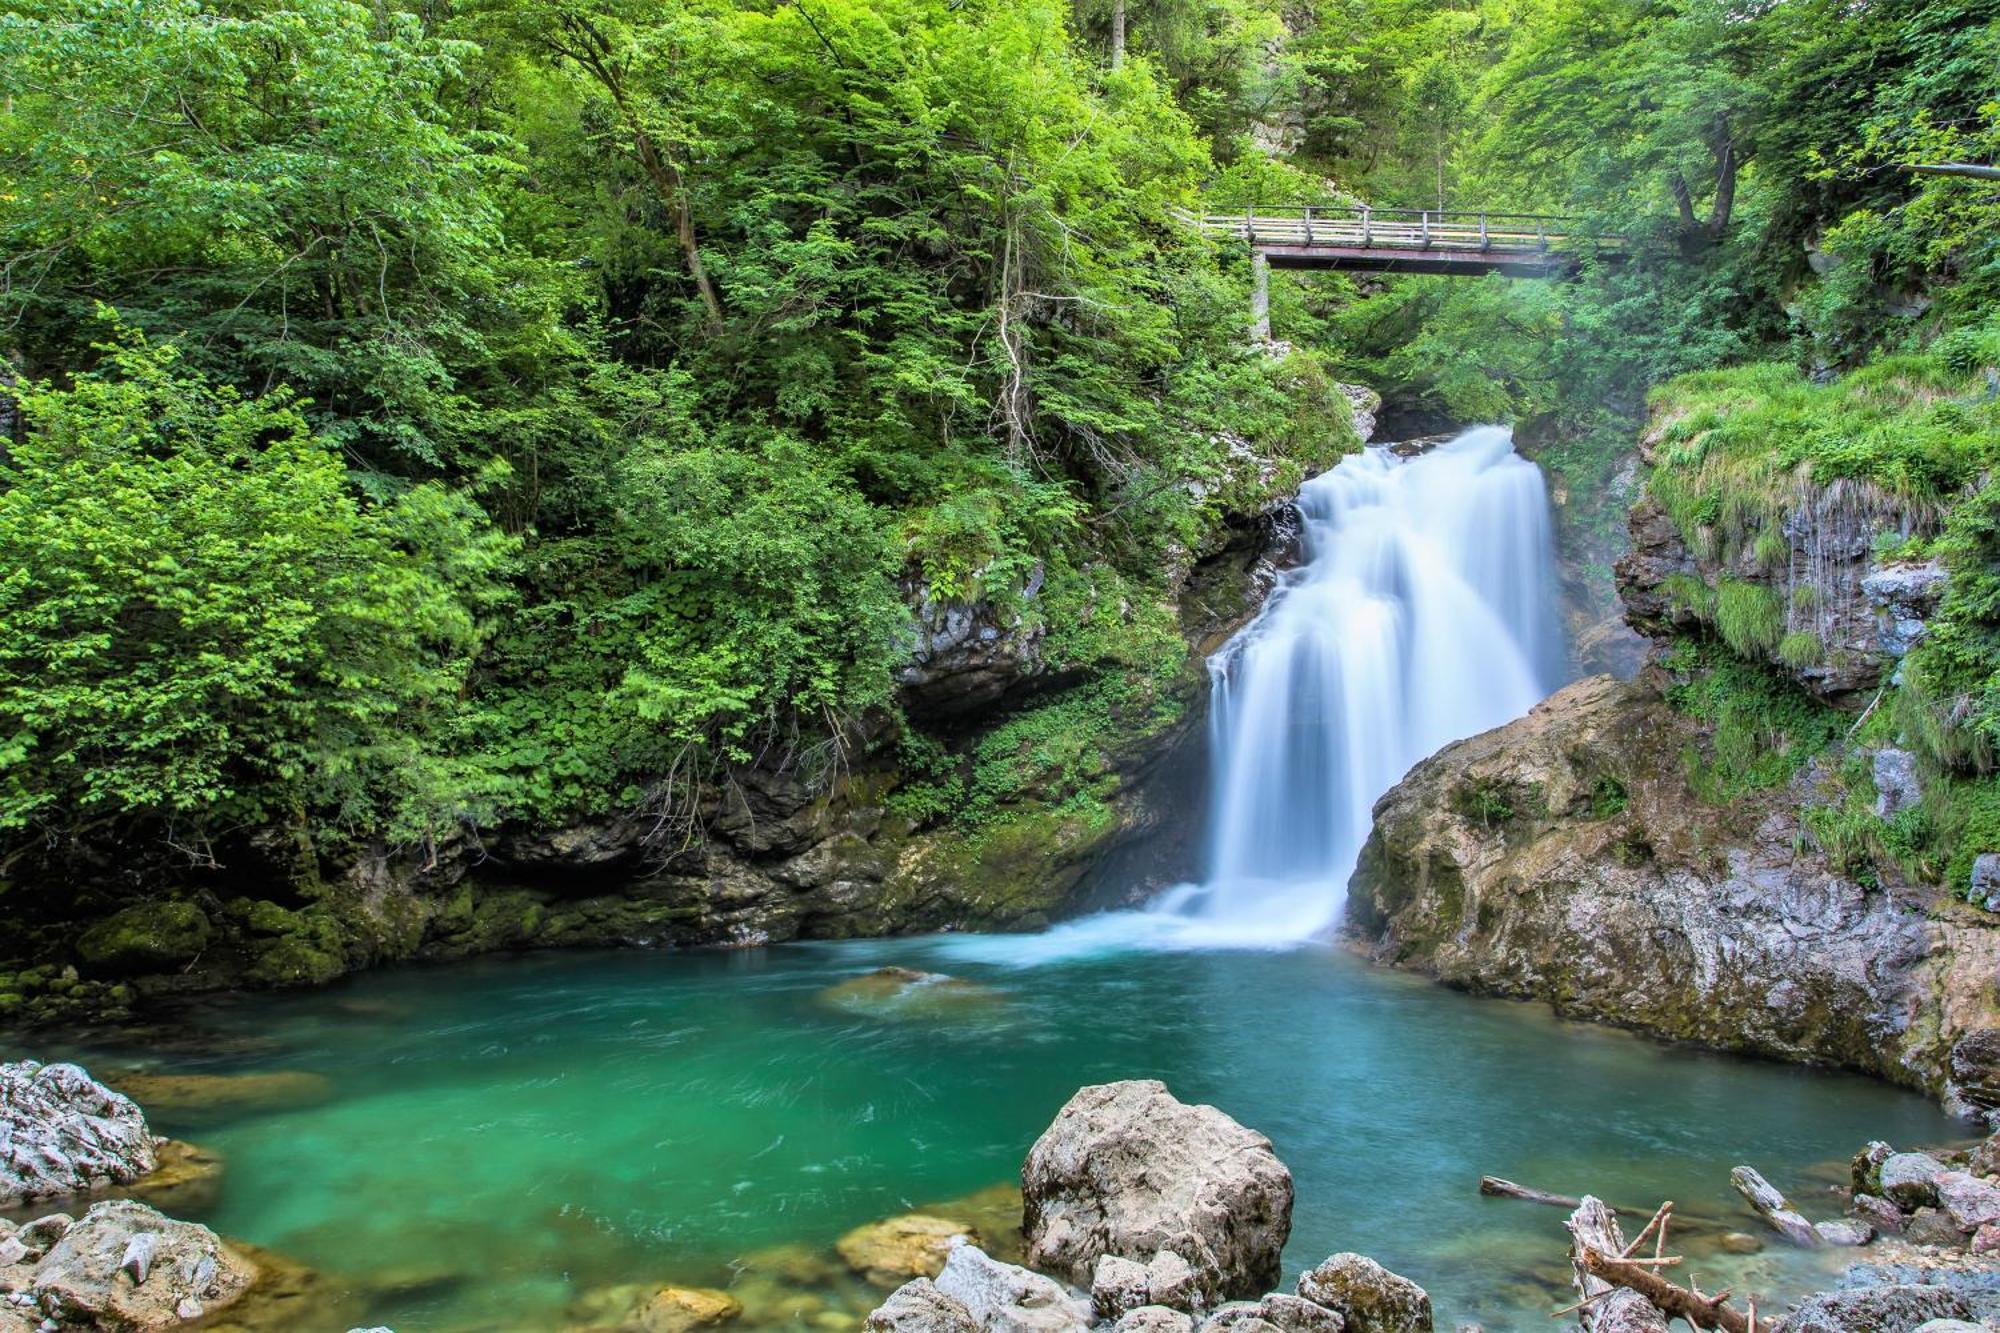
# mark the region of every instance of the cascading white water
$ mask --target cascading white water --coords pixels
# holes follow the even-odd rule
[[[1347,459],[1301,489],[1305,562],[1285,579],[1258,616],[1212,659],[1210,743],[1213,777],[1207,871],[1201,883],[1178,886],[1145,911],[1099,916],[1014,945],[966,943],[965,952],[1028,962],[1125,945],[1184,947],[1279,946],[1319,936],[1335,923],[1370,823],[1372,803],[1418,761],[1448,743],[1518,717],[1560,683],[1566,669],[1554,592],[1554,553],[1547,495],[1539,469],[1515,453],[1508,429],[1481,426],[1414,458],[1377,446]]]
[[[1366,450],[1305,485],[1300,496],[1306,559],[1253,622],[1212,659],[1211,755],[1215,773],[1205,882],[1176,889],[1155,909],[1187,920],[1190,936],[1219,943],[1276,943],[1308,938],[1333,924],[1369,826],[1371,805],[1416,762],[1450,742],[1519,716],[1557,684],[1564,669],[1553,587],[1553,546],[1546,492],[1539,470],[1513,452],[1509,430],[1483,426],[1408,460],[1384,448]]]

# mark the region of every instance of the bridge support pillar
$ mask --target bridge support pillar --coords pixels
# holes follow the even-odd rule
[[[1251,337],[1258,341],[1269,341],[1271,330],[1269,312],[1269,278],[1270,268],[1266,255],[1260,250],[1253,250],[1252,259],[1253,285],[1251,300]]]

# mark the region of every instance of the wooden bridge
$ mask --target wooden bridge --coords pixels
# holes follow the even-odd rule
[[[1623,237],[1584,230],[1572,219],[1540,215],[1315,205],[1259,207],[1239,214],[1181,214],[1180,219],[1209,235],[1249,242],[1254,254],[1272,268],[1373,271],[1391,273],[1476,275],[1494,273],[1523,277],[1562,277],[1573,273],[1586,255],[1616,261],[1626,255]]]

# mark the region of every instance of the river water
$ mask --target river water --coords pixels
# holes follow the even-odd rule
[[[851,1228],[918,1209],[972,1223],[1002,1252],[1019,1203],[1005,1196],[1027,1146],[1080,1084],[1150,1076],[1269,1135],[1298,1183],[1289,1272],[1343,1249],[1362,1250],[1431,1289],[1443,1327],[1541,1328],[1567,1296],[1561,1210],[1478,1196],[1482,1173],[1648,1209],[1664,1197],[1715,1222],[1681,1243],[1704,1286],[1759,1292],[1765,1308],[1824,1280],[1838,1256],[1720,1254],[1721,1231],[1757,1227],[1726,1186],[1730,1166],[1751,1162],[1819,1214],[1850,1153],[1872,1137],[1907,1145],[1947,1141],[1960,1130],[1922,1099],[1869,1081],[1677,1050],[1552,1019],[1542,1008],[1466,997],[1372,968],[1328,943],[1375,798],[1426,753],[1523,712],[1562,679],[1546,494],[1503,430],[1478,429],[1414,461],[1371,449],[1306,486],[1306,562],[1214,664],[1209,870],[1147,911],[1107,914],[1036,937],[944,937],[715,953],[545,956],[365,975],[319,993],[222,999],[190,1012],[172,1049],[109,1041],[70,1050],[97,1071],[306,1072],[322,1081],[294,1105],[258,1111],[154,1108],[155,1126],[220,1152],[227,1164],[220,1195],[179,1211],[324,1270],[338,1305],[292,1316],[300,1328],[381,1322],[408,1333],[608,1327],[592,1293],[631,1283],[728,1287],[744,1304],[740,1327],[848,1333],[882,1294],[844,1266],[833,1246]],[[949,973],[962,981],[903,990],[865,980],[884,964]]]
[[[1938,1143],[1961,1132],[1924,1100],[1870,1081],[1660,1047],[1631,1036],[1552,1020],[1541,1007],[1465,997],[1331,950],[1123,952],[1029,967],[968,961],[938,939],[789,946],[741,953],[544,955],[365,975],[321,992],[224,1000],[188,1016],[204,1055],[97,1046],[80,1052],[95,1070],[134,1064],[212,1071],[305,1070],[328,1076],[328,1101],[259,1115],[154,1115],[158,1127],[219,1150],[228,1163],[221,1198],[198,1216],[220,1229],[387,1292],[342,1316],[407,1332],[563,1329],[580,1322],[571,1304],[601,1285],[643,1281],[736,1286],[750,1297],[747,1324],[840,1333],[881,1294],[839,1274],[829,1247],[849,1228],[1016,1179],[1024,1151],[1078,1085],[1127,1077],[1161,1077],[1183,1099],[1211,1102],[1269,1136],[1296,1177],[1298,1199],[1287,1276],[1337,1250],[1358,1249],[1426,1284],[1450,1321],[1480,1318],[1492,1330],[1545,1327],[1561,1300],[1562,1211],[1477,1195],[1480,1174],[1646,1207],[1665,1197],[1757,1230],[1726,1186],[1730,1166],[1752,1162],[1818,1214],[1831,1215],[1816,1184],[1867,1139]],[[1696,1257],[1704,1288],[1730,1277],[1772,1296],[1819,1277],[1806,1257],[1773,1249],[1749,1261]],[[913,1001],[829,991],[884,964],[952,971],[977,986],[918,991]]]

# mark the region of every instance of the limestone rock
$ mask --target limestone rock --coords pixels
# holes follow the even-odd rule
[[[735,1318],[743,1311],[740,1303],[728,1293],[711,1289],[664,1286],[655,1291],[639,1308],[635,1323],[640,1333],[690,1333],[694,1329],[718,1326]]]
[[[1148,1304],[1188,1311],[1194,1310],[1203,1298],[1200,1277],[1186,1260],[1173,1250],[1162,1250],[1155,1255],[1146,1267]]]
[[[1943,1210],[1927,1206],[1918,1208],[1907,1223],[1904,1232],[1904,1238],[1914,1245],[1956,1247],[1968,1244],[1968,1233],[1957,1225]]]
[[[1113,1333],[1193,1333],[1194,1326],[1192,1318],[1185,1312],[1159,1305],[1144,1305],[1121,1316],[1113,1326]]]
[[[1930,1319],[1965,1319],[1973,1314],[1965,1294],[1942,1286],[1910,1285],[1886,1285],[1842,1291],[1826,1292],[1808,1298],[1777,1326],[1777,1333],[1908,1333]]]
[[[1876,1228],[1864,1222],[1852,1220],[1831,1220],[1814,1223],[1814,1229],[1825,1244],[1838,1247],[1857,1247],[1869,1244],[1876,1236]]]
[[[211,1150],[179,1140],[163,1139],[157,1142],[157,1167],[129,1186],[129,1194],[171,1215],[204,1211],[213,1206],[219,1197],[225,1164],[222,1158]]]
[[[1090,1302],[1071,1293],[1063,1284],[1027,1269],[994,1260],[973,1244],[954,1245],[936,1282],[937,1291],[963,1304],[982,1333],[1082,1333],[1094,1322]]]
[[[1281,1273],[1281,1252],[1290,1230],[1293,1189],[1290,1173],[1271,1150],[1269,1141],[1212,1107],[1183,1105],[1159,1081],[1139,1080],[1087,1087],[1077,1092],[1031,1149],[1022,1169],[1029,1262],[1079,1282],[1088,1281],[1097,1259],[1106,1254],[1136,1257],[1171,1250],[1193,1269],[1204,1299],[1255,1296],[1275,1286]]]
[[[1850,1168],[1851,1189],[1855,1195],[1877,1195],[1881,1194],[1880,1171],[1882,1163],[1894,1154],[1894,1149],[1887,1143],[1880,1141],[1871,1141],[1853,1157]]]
[[[876,1309],[867,1316],[866,1327],[873,1333],[976,1333],[978,1327],[971,1314],[961,1302],[939,1291],[929,1278],[918,1278],[898,1288]]]
[[[1989,1223],[2000,1222],[2000,1188],[1963,1171],[1944,1171],[1935,1177],[1934,1183],[1941,1207],[1960,1230],[1971,1232]]]
[[[1099,1258],[1093,1271],[1091,1289],[1093,1307],[1101,1318],[1115,1320],[1126,1313],[1149,1303],[1146,1267],[1134,1260],[1114,1255],[1106,1255]]]
[[[970,1226],[952,1219],[913,1213],[861,1226],[840,1237],[835,1248],[852,1270],[880,1286],[897,1286],[914,1277],[936,1277],[940,1273],[955,1242],[977,1243],[979,1238]]]
[[[833,1008],[880,1017],[934,1020],[990,1010],[1000,997],[992,989],[960,978],[895,966],[886,966],[825,988],[818,993],[818,1001]]]
[[[173,1328],[185,1321],[178,1311],[190,1299],[212,1314],[241,1298],[258,1276],[256,1268],[206,1227],[171,1219],[135,1200],[114,1200],[96,1204],[65,1232],[34,1269],[31,1288],[41,1308],[64,1322],[92,1321],[98,1327],[137,1333]],[[143,1252],[144,1262],[133,1262]]]
[[[28,1061],[0,1065],[0,1205],[89,1191],[112,1184],[127,1184],[153,1170],[157,1164],[156,1145],[140,1109],[129,1099],[92,1080],[84,1070],[73,1064],[44,1065]]]
[[[1932,1319],[1915,1328],[1914,1333],[1990,1333],[1988,1326],[1955,1319]]]
[[[1878,645],[1883,653],[1899,658],[1922,638],[1950,579],[1948,572],[1938,561],[1915,564],[1897,564],[1882,567],[1863,576],[1859,587],[1876,612]]]
[[[1983,852],[1974,857],[1969,876],[1968,895],[1971,900],[1982,904],[1989,911],[2000,911],[2000,852]]]
[[[1340,1253],[1332,1256],[1303,1275],[1298,1282],[1298,1296],[1343,1316],[1348,1333],[1432,1333],[1433,1319],[1429,1296],[1417,1283],[1393,1273],[1367,1257],[1352,1253]]]
[[[1655,684],[1598,677],[1568,685],[1522,718],[1446,747],[1417,765],[1375,805],[1373,829],[1350,884],[1347,917],[1380,962],[1414,968],[1474,992],[1546,999],[1567,1017],[1607,1021],[1667,1038],[1781,1058],[1848,1066],[1902,1081],[1918,1076],[1941,1085],[1944,1045],[1912,1015],[1934,1016],[1945,1042],[1989,1011],[1991,930],[1942,947],[1924,906],[1857,882],[1802,841],[1798,799],[1789,792],[1751,793],[1718,807],[1690,790],[1683,755],[1703,742],[1701,724],[1668,706]]]
[[[1302,1298],[1281,1293],[1272,1293],[1255,1302],[1230,1302],[1219,1308],[1200,1325],[1201,1333],[1250,1333],[1254,1329],[1276,1329],[1283,1333],[1344,1333],[1347,1323],[1338,1312]]]
[[[1921,803],[1922,791],[1914,753],[1896,748],[1885,748],[1875,753],[1872,760],[1872,776],[1878,795],[1873,809],[1876,817],[1887,819]]]
[[[1961,1099],[1984,1111],[2000,1110],[2000,1028],[1983,1027],[1968,1032],[1955,1043],[1950,1052],[1949,1065],[1952,1088]]]
[[[716,1327],[736,1319],[742,1312],[742,1304],[727,1292],[654,1283],[626,1283],[592,1289],[576,1303],[575,1314],[592,1323],[610,1324],[625,1333],[691,1333],[696,1329]]]
[[[987,599],[968,604],[937,597],[928,583],[909,581],[903,591],[913,610],[917,633],[909,658],[895,673],[901,699],[909,713],[934,718],[950,718],[978,712],[1030,690],[1049,671],[1042,652],[1045,618],[1033,612],[1046,575],[1038,566],[1008,606]]]
[[[1880,1168],[1880,1179],[1884,1195],[1903,1208],[1912,1210],[1937,1203],[1938,1198],[1935,1177],[1946,1169],[1936,1158],[1924,1153],[1898,1153],[1887,1158]]]
[[[1968,1153],[1968,1169],[1973,1175],[1986,1176],[2000,1174],[2000,1132],[1988,1136]]]

